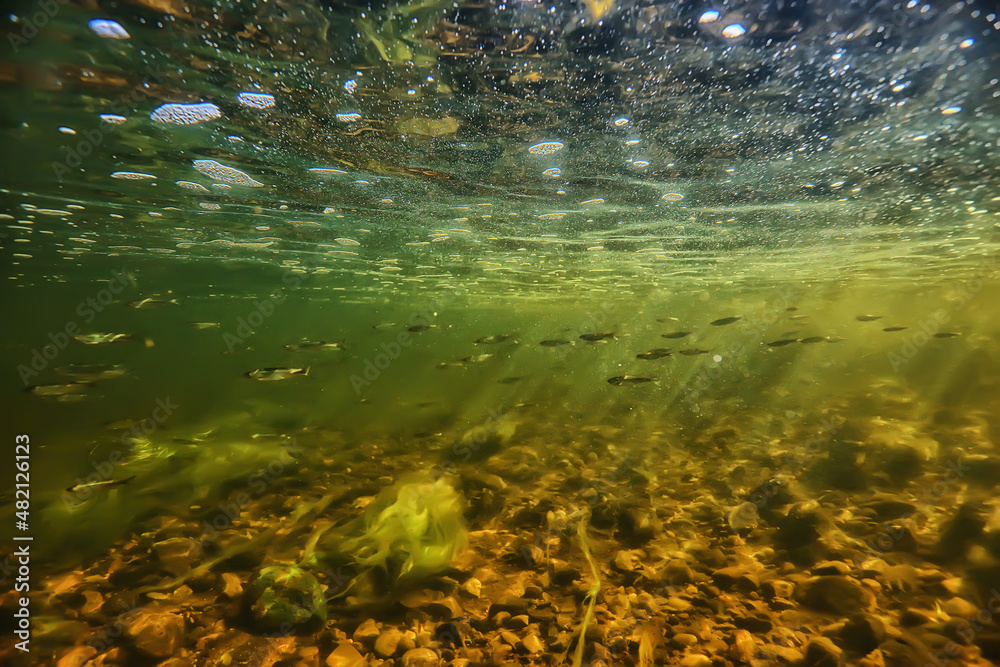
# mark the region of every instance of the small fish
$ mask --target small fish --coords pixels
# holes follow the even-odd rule
[[[542,340],[539,344],[546,347],[555,347],[567,345],[572,344],[570,340],[556,339],[550,339],[548,340]]]
[[[579,336],[579,339],[589,342],[595,342],[602,341],[610,339],[614,339],[615,335],[614,333],[591,333],[589,334],[584,334]]]
[[[687,356],[693,356],[703,354],[708,354],[709,352],[708,350],[704,350],[696,348],[689,349],[681,350],[680,349],[679,353]]]
[[[291,351],[328,350],[336,350],[347,351],[344,341],[332,342],[309,340],[303,340],[298,342],[284,345],[284,349]]]
[[[73,336],[73,339],[83,344],[89,345],[108,344],[129,340],[133,340],[137,338],[134,334],[112,333],[94,333],[90,334],[80,334]]]
[[[288,379],[297,375],[308,376],[309,367],[301,368],[273,367],[269,368],[262,368],[244,373],[245,376],[251,379],[262,381],[275,381]]]
[[[691,334],[691,331],[679,331],[670,333],[662,334],[661,337],[668,339],[678,339],[683,338]]]
[[[179,301],[176,299],[166,299],[151,297],[128,302],[125,304],[132,309],[142,309],[158,307],[168,305],[178,305]]]
[[[904,330],[905,330],[909,327],[903,326],[890,326],[892,327],[887,327],[882,330],[885,332],[896,332]]]
[[[53,397],[55,401],[62,402],[79,402],[87,399],[87,395],[83,393],[77,394],[66,394]]]
[[[615,386],[619,386],[633,384],[638,384],[650,382],[654,379],[652,378],[639,376],[626,375],[622,376],[616,376],[608,379],[607,382]]]
[[[434,325],[426,324],[418,324],[408,327],[407,326],[407,331],[416,333],[419,332],[423,332],[433,328]]]
[[[796,307],[788,307],[784,310],[787,312],[794,312],[798,310],[798,308]]]
[[[827,338],[823,336],[812,336],[806,338],[800,339],[800,342],[804,344],[813,344],[823,342],[827,342]]]
[[[497,382],[501,384],[513,384],[519,382],[525,378],[522,376],[509,376],[511,377],[506,377],[498,379]]]
[[[934,333],[932,337],[943,339],[952,338],[961,336],[961,333],[946,332]]]
[[[866,322],[875,321],[882,318],[884,316],[872,315],[860,315],[855,317],[856,320],[860,322]]]
[[[116,364],[69,364],[54,369],[54,372],[58,374],[72,377],[79,381],[86,381],[90,382],[117,378],[125,375],[128,371],[124,366]]]
[[[83,492],[84,491],[89,492],[103,490],[108,490],[126,484],[136,477],[133,475],[129,477],[121,480],[111,480],[77,484],[66,488],[66,492],[73,493]]]
[[[674,317],[666,317],[662,318],[657,318],[656,321],[662,323],[675,322],[679,321],[678,318]]]
[[[784,346],[798,342],[798,339],[794,338],[790,338],[788,339],[782,339],[774,341],[767,343],[767,346],[772,347],[779,347]]]
[[[194,321],[192,322],[188,322],[187,326],[195,330],[204,330],[209,329],[221,327],[221,323],[217,322],[200,322]]]
[[[386,330],[400,326],[400,323],[396,322],[384,322],[373,325],[372,324],[372,328],[377,331],[382,331]]]
[[[670,356],[672,354],[671,350],[663,348],[655,348],[653,349],[636,355],[636,359],[651,360],[659,359]]]
[[[479,338],[474,341],[477,344],[496,344],[500,343],[505,342],[512,339],[512,336],[508,335],[493,335]]]
[[[734,317],[727,317],[715,320],[710,323],[713,326],[724,326],[733,323],[742,319],[739,315]]]
[[[451,362],[440,362],[434,367],[440,370],[445,370],[451,368],[465,368],[465,364],[460,361],[455,361]]]
[[[37,396],[54,397],[64,396],[74,394],[83,394],[88,389],[94,386],[89,382],[71,382],[69,383],[45,384],[29,386],[24,390]]]
[[[485,353],[483,354],[471,355],[466,357],[462,359],[463,362],[468,363],[481,363],[486,361],[495,357],[497,355],[490,353]]]

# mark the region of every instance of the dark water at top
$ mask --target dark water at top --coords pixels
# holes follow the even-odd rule
[[[521,504],[567,511],[575,522],[624,493],[664,521],[718,502],[722,517],[768,479],[796,485],[796,500],[871,518],[865,535],[827,526],[823,551],[781,541],[791,528],[761,507],[761,528],[726,530],[778,552],[766,571],[807,574],[818,560],[853,561],[859,580],[872,553],[829,536],[847,534],[870,542],[884,517],[865,514],[871,494],[890,493],[919,508],[907,528],[919,536],[904,564],[970,578],[964,592],[905,601],[885,581],[875,605],[896,628],[898,606],[961,598],[982,609],[1000,575],[997,506],[998,315],[1000,12],[992,2],[528,2],[237,2],[212,4],[143,0],[127,3],[15,3],[3,19],[0,251],[7,274],[0,360],[6,441],[30,433],[35,589],[47,591],[86,554],[100,563],[139,544],[147,554],[179,524],[188,539],[202,534],[201,512],[253,488],[252,529],[280,523],[339,483],[350,490],[336,523],[364,507],[352,504],[418,470],[443,470],[463,494],[469,530],[526,531]],[[49,625],[24,664],[54,664],[117,612],[77,612],[78,601],[38,594],[35,613]],[[154,664],[171,656],[195,664],[226,664],[188,638],[157,654],[132,635],[100,664]],[[254,563],[229,569],[245,580],[256,565],[301,561],[305,518],[287,524],[297,546],[259,546]],[[1000,651],[987,626],[947,659],[972,665]],[[593,515],[599,559],[610,562],[626,529]],[[475,474],[494,474],[508,484],[505,509],[491,514]],[[574,470],[591,480],[611,470],[613,491],[583,494],[580,480],[549,484]],[[639,558],[677,558],[715,530],[700,525],[693,542],[643,551]],[[100,591],[108,599],[165,577],[154,569]],[[0,490],[4,537],[15,535],[13,483]],[[668,630],[655,664],[676,664],[697,649],[670,647]],[[603,663],[641,664],[635,639],[625,648]],[[268,368],[292,369],[288,379],[262,382],[245,374]],[[554,657],[569,650],[532,614]],[[126,333],[119,342],[85,345],[73,336]],[[282,470],[258,492],[252,477],[270,464]],[[322,662],[342,636],[313,636]],[[80,498],[73,485],[128,480]],[[207,624],[213,612],[195,606],[185,632]],[[429,642],[442,664],[471,657]],[[948,462],[962,459],[981,466],[946,479]],[[551,664],[526,647],[513,664]],[[54,631],[69,619],[84,620],[90,630]],[[89,377],[76,364],[97,365],[114,377]],[[579,550],[558,556],[590,572]],[[886,648],[891,664],[921,660]],[[638,490],[631,468],[658,482]],[[473,457],[461,443],[486,432]],[[959,557],[940,556],[947,542],[961,543]],[[289,442],[309,451],[292,465]],[[403,651],[369,659],[403,663]],[[948,491],[920,495],[943,478]],[[675,512],[661,502],[695,503]],[[230,627],[260,631],[244,618]],[[474,538],[471,553],[492,554]],[[850,661],[867,653],[846,645]],[[761,647],[778,641],[756,632]]]

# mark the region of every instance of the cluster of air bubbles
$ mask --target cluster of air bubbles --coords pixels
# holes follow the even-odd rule
[[[550,167],[552,168],[545,169],[542,173],[543,175],[548,176],[553,178],[557,178],[561,176],[562,172],[560,168],[556,167]]]
[[[99,117],[101,121],[114,125],[119,125],[125,123],[127,120],[127,118],[123,116],[114,114],[100,114]]]
[[[356,112],[342,112],[335,114],[335,118],[340,122],[347,123],[359,122],[362,118],[361,114]]]
[[[100,36],[109,39],[127,39],[131,37],[122,25],[112,20],[100,19],[92,19],[87,23],[91,30]]]
[[[184,104],[173,103],[161,105],[150,114],[150,119],[155,122],[179,125],[192,125],[220,118],[222,115],[220,109],[214,104],[209,102]]]
[[[233,185],[239,185],[253,187],[264,187],[264,184],[255,180],[245,173],[237,169],[223,165],[217,161],[200,159],[201,160],[193,160],[193,165],[196,170],[205,175],[215,180]]]
[[[156,175],[136,172],[118,171],[111,174],[111,178],[123,180],[144,180],[155,179]]]
[[[207,188],[200,184],[195,182],[181,180],[176,182],[176,186],[177,185],[183,188],[201,192],[208,192]]]
[[[743,36],[747,31],[746,27],[739,23],[734,22],[724,27],[722,31],[722,36],[728,39],[734,39]],[[708,24],[718,22],[722,17],[720,10],[707,10],[700,15],[699,19],[699,23],[704,24]]]
[[[237,99],[240,104],[247,107],[257,109],[267,109],[275,106],[275,99],[273,95],[267,93],[247,92],[242,92],[237,95]]]
[[[528,153],[534,155],[539,155],[541,156],[553,154],[564,148],[564,144],[557,141],[553,141],[549,142],[542,142],[534,145],[528,148]]]

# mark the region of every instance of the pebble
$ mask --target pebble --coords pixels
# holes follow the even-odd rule
[[[703,654],[693,653],[685,656],[678,664],[682,667],[711,667],[713,663],[712,659],[708,656]]]
[[[737,660],[747,663],[751,662],[758,652],[758,647],[752,635],[747,630],[741,629],[734,632],[732,647],[732,653]]]
[[[672,610],[680,612],[690,610],[692,603],[677,596],[673,596],[667,600],[665,606]]]
[[[363,656],[350,642],[345,641],[340,643],[337,647],[326,659],[325,664],[329,667],[367,667],[368,663]]]
[[[691,646],[698,643],[698,639],[695,635],[687,633],[678,633],[673,636],[670,641],[674,646],[683,647]]]
[[[851,571],[851,567],[847,564],[841,561],[824,561],[812,567],[812,574],[817,575],[848,575]]]
[[[767,645],[764,651],[774,656],[781,662],[791,665],[799,665],[804,659],[803,653],[798,649],[791,647],[776,645]]]
[[[881,620],[869,614],[859,613],[852,616],[843,627],[840,633],[841,645],[847,649],[865,655],[874,650],[885,638],[885,625]]]
[[[404,653],[401,659],[403,667],[429,667],[441,664],[441,659],[435,651],[429,648],[415,648]]]
[[[973,616],[979,611],[978,607],[967,600],[959,597],[954,597],[942,603],[942,609],[950,615],[965,618]]]
[[[868,609],[874,601],[874,595],[855,580],[844,576],[836,575],[825,575],[814,579],[808,583],[802,596],[802,602],[807,606],[816,610],[846,616],[856,611]]]
[[[394,655],[402,638],[403,634],[398,628],[392,627],[383,630],[374,643],[374,651],[377,656],[384,658],[388,658]]]
[[[239,599],[243,593],[242,582],[239,576],[233,573],[227,573],[229,572],[221,574],[223,594],[231,599]]]
[[[530,654],[536,654],[541,653],[544,647],[540,639],[537,635],[532,634],[525,637],[521,640],[520,645],[523,649],[525,651]]]
[[[632,572],[636,567],[634,556],[630,551],[619,550],[615,555],[613,563],[615,568],[620,572]]]
[[[89,646],[76,646],[71,649],[61,658],[57,662],[56,667],[81,667],[91,659],[97,652],[96,648]]]
[[[777,579],[766,582],[763,586],[763,593],[769,598],[778,598],[791,599],[794,593],[795,587],[793,583],[785,580]]]
[[[806,647],[803,667],[841,667],[843,664],[843,650],[836,646],[829,638],[823,637],[819,637],[810,641]]]
[[[188,572],[191,568],[193,563],[201,554],[201,547],[200,542],[191,538],[178,537],[165,540],[154,545],[152,550],[165,570],[175,576],[179,576]]]
[[[132,641],[138,650],[145,654],[154,658],[166,658],[172,656],[181,644],[184,636],[185,625],[183,617],[169,612],[155,612],[141,609],[129,622],[126,628],[126,634]]]
[[[352,639],[357,642],[368,645],[380,636],[380,631],[373,619],[369,618],[362,623],[355,631],[352,636]]]
[[[675,559],[668,562],[666,566],[665,571],[667,578],[667,584],[676,585],[691,583],[694,577],[692,572],[686,561]]]

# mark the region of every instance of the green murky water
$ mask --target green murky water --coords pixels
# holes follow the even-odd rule
[[[1,489],[4,581],[15,582],[15,535],[31,534],[31,653],[16,645],[18,595],[3,596],[4,658],[14,664],[353,664],[354,651],[370,664],[818,664],[820,627],[851,615],[816,592],[815,577],[837,576],[873,597],[856,605],[890,628],[869,646],[847,631],[833,637],[848,662],[881,658],[885,664],[985,664],[1000,657],[994,620],[963,628],[1000,583],[998,388],[998,11],[991,3],[789,2],[338,3],[315,0],[208,4],[142,1],[127,4],[19,3],[3,18],[1,252],[7,270],[2,356],[6,440],[30,434],[30,521],[19,529],[14,481]],[[278,631],[253,608],[261,568],[293,563],[316,574],[331,611]],[[378,545],[411,532],[424,519],[428,566],[403,539],[373,579],[361,525]],[[765,630],[707,602],[729,591],[743,611],[775,614]],[[758,571],[761,590],[736,587],[719,570],[749,565]],[[758,601],[777,576],[793,582],[786,607]],[[368,505],[391,514],[418,488],[428,513],[360,515]],[[528,623],[496,622],[497,603],[515,598]],[[371,643],[394,628],[414,635],[392,650]],[[615,595],[653,595],[642,614]],[[355,577],[345,590],[330,573],[340,563]],[[430,588],[455,604],[412,599]],[[774,484],[791,489],[789,503],[774,500]],[[902,613],[907,606],[928,611],[926,623]],[[757,506],[746,523],[732,513],[749,503]],[[358,629],[364,619],[378,623],[373,638]],[[147,625],[172,628],[154,641]],[[911,509],[883,511],[890,499]]]

